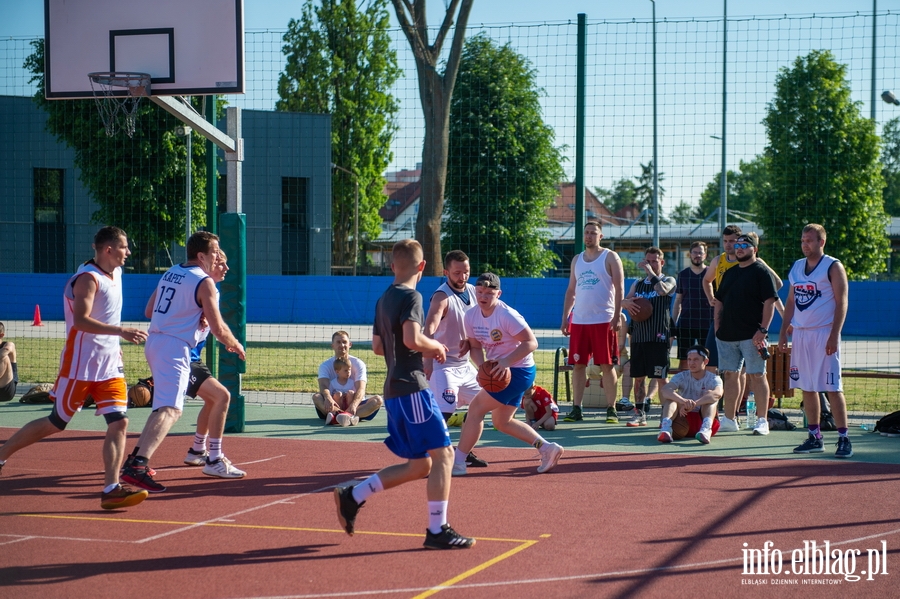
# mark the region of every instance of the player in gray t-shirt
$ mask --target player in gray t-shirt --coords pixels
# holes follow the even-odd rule
[[[688,370],[677,373],[660,391],[662,403],[662,420],[658,440],[664,444],[676,439],[692,435],[701,443],[708,444],[720,426],[716,415],[717,404],[723,393],[723,384],[720,377],[705,370],[709,357],[709,351],[703,346],[695,345],[688,350],[687,359]],[[680,419],[687,420],[687,433],[682,423],[681,427],[673,427],[673,422]],[[678,435],[673,432],[673,428],[679,431]]]

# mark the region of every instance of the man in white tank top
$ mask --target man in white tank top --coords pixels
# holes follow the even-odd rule
[[[788,328],[792,327],[790,386],[802,390],[804,408],[808,423],[809,435],[805,442],[794,449],[794,453],[820,453],[825,450],[820,427],[820,406],[818,392],[827,392],[839,434],[835,457],[848,458],[853,455],[852,446],[848,436],[848,423],[846,401],[842,390],[840,356],[840,337],[848,307],[848,282],[846,272],[839,260],[824,254],[826,231],[820,224],[807,224],[802,231],[801,248],[805,258],[796,261],[789,272],[790,287],[779,337],[779,349],[786,351],[788,343]]]
[[[125,232],[116,227],[103,227],[94,236],[94,259],[82,265],[74,276],[67,281],[64,291],[64,309],[66,325],[66,341],[61,355],[59,374],[51,394],[54,399],[54,406],[49,416],[30,422],[12,436],[0,449],[0,471],[8,458],[16,452],[46,437],[64,430],[73,417],[83,406],[88,395],[94,399],[96,406],[95,415],[103,415],[107,423],[107,432],[103,447],[105,480],[101,500],[102,509],[114,509],[136,505],[147,497],[146,490],[136,490],[119,484],[119,471],[125,452],[127,422],[127,395],[119,338],[134,343],[144,342],[148,336],[143,330],[121,327],[122,291],[122,268],[130,253]]]
[[[201,316],[209,327],[211,334],[230,351],[245,360],[244,349],[225,323],[218,308],[218,294],[211,275],[220,257],[218,236],[201,230],[191,236],[187,243],[188,262],[171,267],[163,276],[145,308],[145,315],[151,319],[150,332],[145,352],[154,380],[153,410],[145,425],[138,443],[124,465],[121,479],[150,492],[162,492],[166,487],[153,480],[149,460],[176,421],[180,418],[191,371],[190,351],[198,342],[197,330],[202,327]],[[246,473],[233,467],[221,451],[221,440],[224,429],[225,413],[210,415],[209,426],[210,448],[203,474],[222,478],[242,478]]]
[[[624,295],[624,270],[620,259],[616,253],[600,247],[600,241],[603,237],[600,222],[588,220],[584,229],[584,251],[572,260],[570,279],[564,301],[561,329],[563,334],[570,337],[568,363],[573,366],[573,410],[565,416],[564,421],[571,422],[583,420],[581,410],[586,380],[586,368],[591,357],[602,372],[602,386],[608,403],[607,423],[618,423],[618,417],[615,406],[617,396],[617,375],[615,367],[618,362],[618,342],[616,328],[609,323],[618,323]]]
[[[444,259],[444,275],[447,279],[432,295],[425,321],[424,333],[448,347],[446,362],[435,364],[432,358],[424,358],[424,369],[432,392],[446,422],[457,408],[470,403],[481,389],[477,382],[477,369],[470,363],[468,350],[461,353],[466,336],[464,326],[464,314],[476,306],[475,287],[468,283],[470,272],[470,264],[468,256],[460,250],[454,250],[447,253]],[[465,463],[471,467],[485,467],[489,464],[469,451]]]

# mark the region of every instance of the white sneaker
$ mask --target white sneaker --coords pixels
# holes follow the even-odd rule
[[[537,473],[546,473],[554,467],[562,456],[564,452],[564,448],[556,443],[544,443],[541,447],[539,451],[541,455],[541,464],[537,469]]]
[[[663,422],[660,427],[660,431],[658,435],[657,440],[661,443],[671,443],[673,440],[672,428],[672,424],[670,420],[667,422]]]
[[[335,414],[333,413],[328,413],[326,416],[325,420],[325,424],[326,426],[331,425],[335,423]]]
[[[347,427],[351,425],[352,419],[351,415],[344,412],[340,412],[335,418],[336,422],[343,427]]]
[[[350,424],[351,426],[355,426],[359,423],[360,419],[357,415],[352,415],[350,419]]]
[[[235,478],[243,478],[247,473],[233,466],[229,459],[223,455],[212,463],[208,461],[202,472],[207,475],[220,478],[232,479]]]
[[[723,415],[720,420],[720,425],[719,432],[738,432],[739,428],[737,421],[728,418]]]
[[[451,476],[465,476],[467,473],[467,466],[465,462],[460,463],[454,462],[451,472]]]
[[[711,428],[702,428],[695,436],[696,440],[703,444],[709,444],[712,434]]]
[[[208,451],[197,452],[190,448],[186,456],[183,461],[185,464],[193,466],[204,466],[206,463],[206,459],[208,455]]]
[[[769,427],[767,419],[761,417],[757,419],[757,423],[753,430],[754,435],[769,435]]]

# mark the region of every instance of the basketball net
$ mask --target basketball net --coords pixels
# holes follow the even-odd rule
[[[106,133],[110,138],[120,131],[124,131],[131,139],[135,131],[137,111],[141,97],[150,96],[151,88],[151,75],[144,73],[118,72],[94,72],[88,74],[97,107],[104,125]]]

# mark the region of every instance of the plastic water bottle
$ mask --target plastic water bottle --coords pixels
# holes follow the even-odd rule
[[[746,423],[746,429],[753,429],[756,425],[756,406],[755,397],[752,391],[748,396],[746,403],[746,410],[747,414]]]
[[[864,423],[860,425],[860,429],[864,431],[870,431],[874,430],[874,425],[868,423]]]

